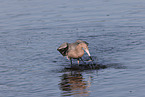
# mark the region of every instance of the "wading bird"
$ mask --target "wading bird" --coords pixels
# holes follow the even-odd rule
[[[90,55],[88,47],[88,43],[84,41],[80,40],[78,40],[74,43],[69,43],[65,42],[62,44],[61,45],[57,50],[64,56],[66,56],[68,60],[70,60],[72,66],[72,59],[77,59],[78,63],[79,66],[79,59],[80,59],[84,62],[81,57],[84,55],[84,50],[85,50],[91,60],[92,60],[91,56]]]

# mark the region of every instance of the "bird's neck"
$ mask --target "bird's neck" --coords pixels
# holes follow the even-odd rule
[[[84,51],[82,47],[81,46],[77,46],[76,49],[77,53],[83,53],[84,55]]]

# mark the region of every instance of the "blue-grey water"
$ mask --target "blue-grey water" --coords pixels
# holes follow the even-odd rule
[[[0,97],[81,97],[85,96],[90,97],[145,97],[145,33],[145,0],[0,0]],[[74,42],[78,39],[84,40],[89,43],[89,49],[92,56],[96,63],[108,66],[104,69],[94,70],[89,69],[81,71],[77,70],[65,70],[65,68],[70,66],[70,62],[59,53],[56,49],[64,42]],[[86,52],[83,58],[87,58]],[[77,61],[73,60],[74,64]]]

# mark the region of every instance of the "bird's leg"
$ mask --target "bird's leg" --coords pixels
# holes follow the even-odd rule
[[[72,59],[70,57],[71,67],[72,65]]]
[[[69,61],[70,58],[67,56],[66,57]]]
[[[79,57],[77,60],[79,66]]]
[[[82,63],[86,64],[83,60],[84,59],[80,58],[81,60],[82,61],[84,62]]]

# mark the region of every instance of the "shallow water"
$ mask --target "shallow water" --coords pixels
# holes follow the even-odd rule
[[[66,96],[71,97],[78,97],[82,96],[95,97],[144,97],[145,81],[144,75],[145,75],[145,38],[145,23],[144,19],[145,15],[145,11],[144,0],[91,0],[87,1],[81,0],[74,0],[72,1],[64,0],[5,0],[0,3],[0,52],[0,97],[62,97]],[[84,40],[89,43],[90,52],[96,64],[105,65],[107,68],[96,70],[70,70],[70,62],[59,53],[56,49],[64,42],[74,42],[78,39]],[[83,59],[87,60],[87,54],[85,54]],[[75,59],[73,64],[77,64]]]

